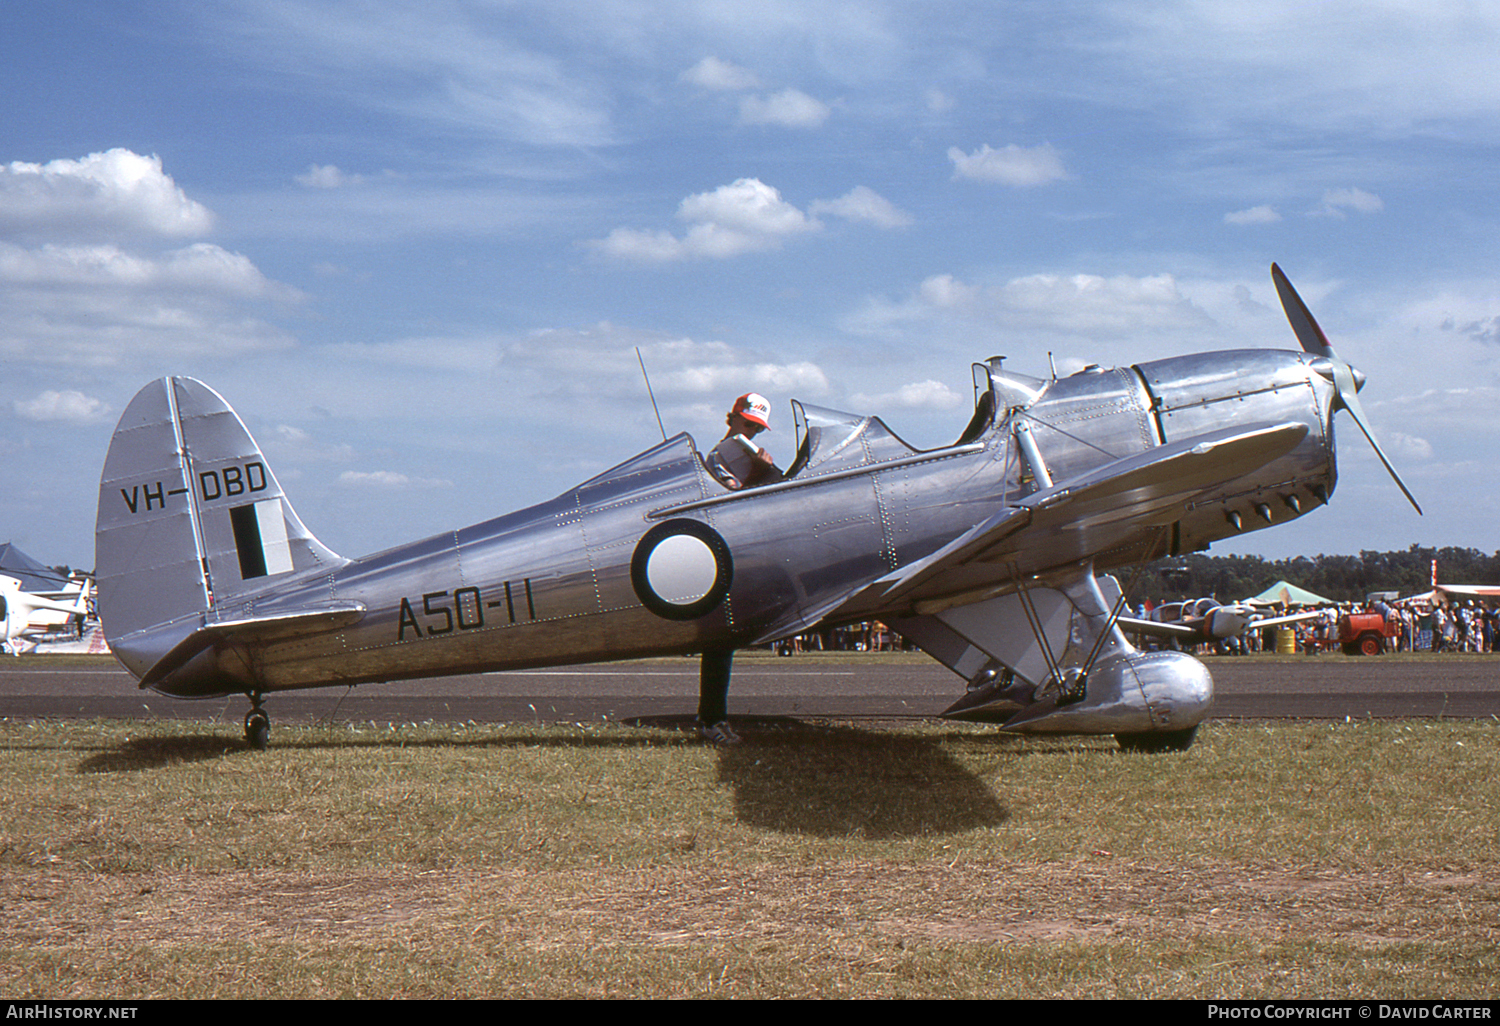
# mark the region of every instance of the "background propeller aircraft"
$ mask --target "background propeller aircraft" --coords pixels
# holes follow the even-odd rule
[[[539,506],[355,560],[335,555],[306,529],[243,423],[216,392],[192,378],[168,377],[146,385],[129,404],[112,439],[102,476],[96,542],[99,611],[112,650],[143,686],[182,698],[248,695],[247,739],[264,746],[270,728],[261,698],[280,690],[744,647],[826,626],[879,618],[956,672],[970,687],[948,714],[999,721],[1009,731],[1116,734],[1127,748],[1185,748],[1212,705],[1212,682],[1203,664],[1180,651],[1139,652],[1120,631],[1121,589],[1103,570],[1203,548],[1216,539],[1294,518],[1328,499],[1336,480],[1332,414],[1347,408],[1368,437],[1356,392],[1362,380],[1336,355],[1278,268],[1274,278],[1303,352],[1248,350],[1201,354],[1047,380],[1007,372],[998,357],[975,365],[977,405],[968,427],[952,445],[917,452],[878,420],[795,403],[800,450],[782,482],[731,492],[714,481],[689,435],[675,437]]]
[[[1129,633],[1159,637],[1190,645],[1216,641],[1240,635],[1251,629],[1261,629],[1316,618],[1322,614],[1316,610],[1278,616],[1267,616],[1265,611],[1247,603],[1221,604],[1213,598],[1201,598],[1197,600],[1177,603],[1167,603],[1152,610],[1148,619],[1121,616],[1118,621],[1122,629]]]
[[[35,640],[38,636],[73,629],[72,625],[81,625],[88,614],[88,593],[82,582],[71,583],[63,592],[73,597],[68,601],[23,591],[20,579],[0,574],[0,617],[3,621],[3,646],[12,654],[18,656],[35,647]]]

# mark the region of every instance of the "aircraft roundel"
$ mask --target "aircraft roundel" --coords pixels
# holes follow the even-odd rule
[[[714,529],[696,520],[676,519],[659,524],[646,533],[636,547],[631,564],[631,579],[635,592],[645,606],[657,615],[674,620],[696,619],[717,607],[728,593],[732,580],[732,558],[727,544]]]

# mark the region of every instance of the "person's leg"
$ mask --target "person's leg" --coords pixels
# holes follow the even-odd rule
[[[707,738],[718,743],[737,743],[740,739],[728,726],[727,695],[732,669],[734,649],[711,649],[703,651],[700,669],[700,699],[698,715],[700,733]]]

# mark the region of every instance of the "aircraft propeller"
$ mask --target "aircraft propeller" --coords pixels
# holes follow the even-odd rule
[[[1301,298],[1277,264],[1273,263],[1271,269],[1274,282],[1285,313],[1304,351],[1327,360],[1330,369],[1319,371],[1334,382],[1337,392],[1336,406],[1349,412],[1389,474],[1418,513],[1422,514],[1421,508],[1377,443],[1366,421],[1357,393],[1364,382],[1364,377],[1336,354],[1324,333]]]

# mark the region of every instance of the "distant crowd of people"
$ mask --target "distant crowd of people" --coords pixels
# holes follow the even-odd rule
[[[894,631],[879,621],[869,621],[798,635],[775,643],[772,647],[778,654],[787,655],[819,651],[865,651],[870,652],[910,650],[914,647]]]
[[[1500,637],[1500,610],[1472,600],[1447,604],[1408,599],[1388,603],[1380,600],[1364,607],[1352,605],[1323,607],[1318,618],[1295,625],[1299,650],[1311,653],[1331,648],[1338,649],[1341,640],[1338,619],[1344,613],[1378,613],[1392,629],[1385,640],[1385,649],[1400,652],[1452,652],[1489,653],[1495,651]]]
[[[1296,651],[1311,654],[1341,648],[1339,617],[1346,613],[1379,613],[1392,629],[1383,642],[1387,651],[1492,653],[1500,643],[1500,609],[1470,601],[1448,605],[1409,600],[1388,603],[1376,602],[1366,606],[1351,604],[1319,608],[1317,617],[1287,626],[1296,638]],[[878,620],[790,637],[771,646],[777,653],[787,655],[819,651],[863,651],[870,652],[911,650],[915,647]],[[1199,653],[1242,654],[1277,651],[1279,628],[1249,629],[1242,636],[1220,639],[1197,647]],[[1150,639],[1138,639],[1147,647],[1157,647],[1160,643]]]
[[[1378,602],[1370,608],[1383,614],[1388,622],[1393,622],[1399,627],[1395,642],[1397,651],[1418,651],[1492,653],[1500,634],[1500,609],[1485,606],[1472,600],[1451,604],[1437,604],[1430,606],[1409,600],[1389,604]]]
[[[1426,596],[1399,601],[1302,607],[1316,616],[1290,624],[1247,630],[1241,635],[1217,639],[1191,647],[1196,654],[1232,655],[1287,650],[1287,638],[1294,639],[1295,651],[1308,654],[1330,651],[1352,651],[1361,636],[1370,630],[1368,623],[1351,631],[1341,630],[1340,618],[1347,614],[1377,614],[1382,618],[1381,645],[1382,651],[1484,653],[1495,652],[1500,644],[1500,609],[1475,600],[1432,603]],[[1135,642],[1143,647],[1179,647],[1176,643],[1138,636]],[[1143,606],[1138,616],[1146,618],[1148,611]]]

